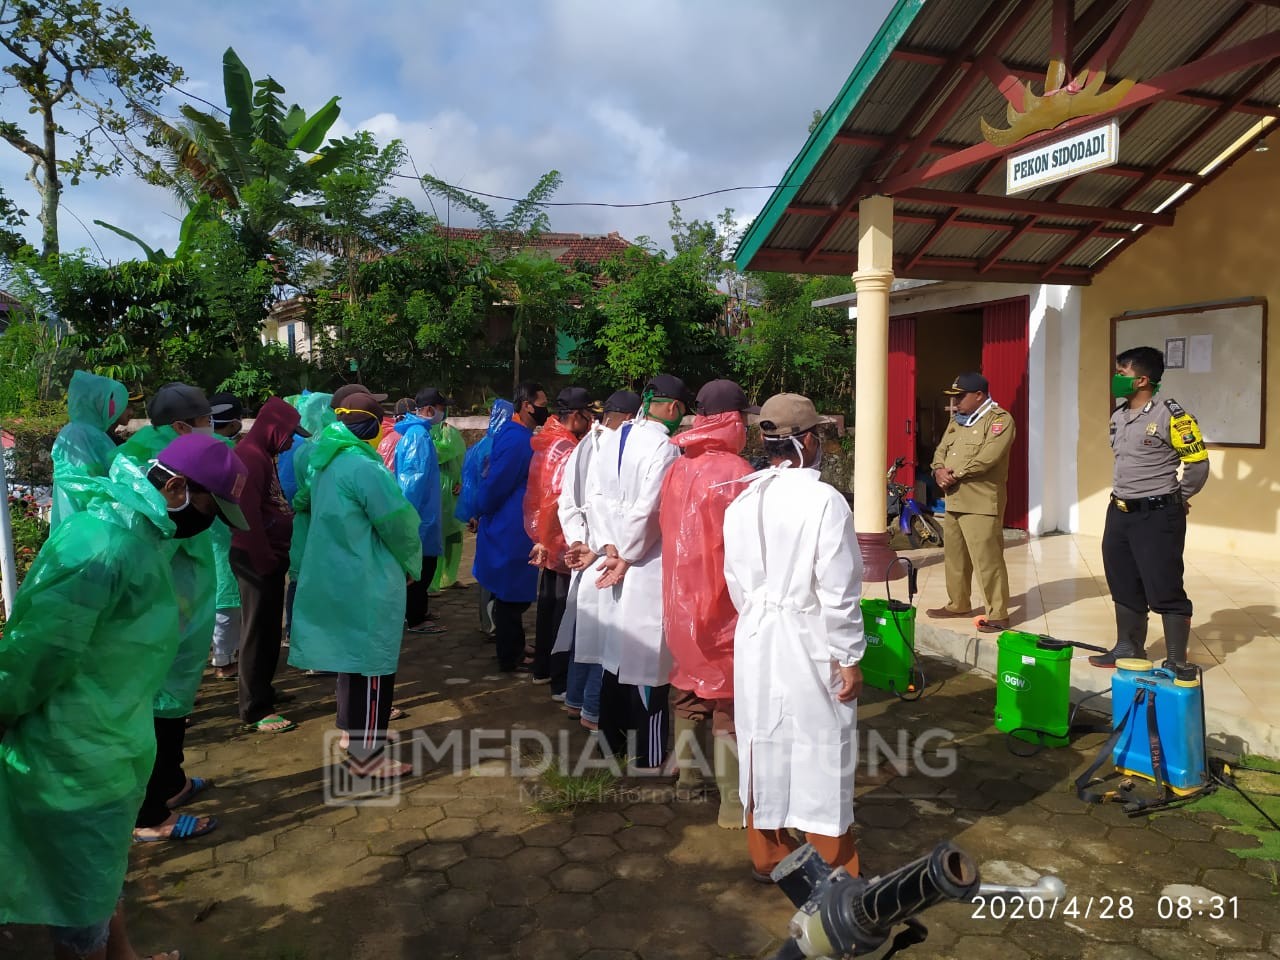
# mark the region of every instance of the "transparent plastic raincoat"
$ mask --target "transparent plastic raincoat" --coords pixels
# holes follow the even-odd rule
[[[69,422],[59,432],[52,449],[53,483],[51,530],[77,509],[70,496],[65,482],[68,477],[106,476],[118,448],[107,432],[123,413],[128,403],[127,387],[117,381],[80,370],[73,373],[67,392]]]
[[[455,510],[455,517],[464,524],[479,516],[477,498],[481,481],[487,475],[491,448],[496,435],[514,414],[514,408],[510,401],[498,399],[492,407],[488,429],[485,436],[466,452],[462,467],[461,483],[462,487]]]
[[[435,445],[440,471],[442,530],[444,540],[444,549],[430,588],[434,590],[450,587],[456,582],[462,554],[464,522],[458,519],[455,514],[458,496],[454,491],[461,484],[463,462],[466,452],[466,444],[460,431],[446,422],[431,425],[431,433]]]
[[[178,647],[178,618],[167,548],[174,530],[163,499],[131,459],[117,459],[108,477],[72,479],[81,510],[67,517],[42,548],[19,591],[0,643],[0,850],[4,850],[0,894],[0,923],[82,926],[103,921],[113,913],[124,880],[133,827],[153,765],[155,749],[151,702]]]
[[[558,502],[565,480],[566,467],[579,440],[557,417],[550,417],[532,439],[533,453],[523,507],[525,528],[530,538],[535,544],[540,543],[548,549],[548,556],[543,568],[566,574],[570,572],[564,560],[568,545],[558,517]]]
[[[214,557],[216,590],[215,595],[215,610],[237,609],[241,607],[241,599],[238,582],[230,566],[230,553],[232,534],[231,528],[222,522],[215,522],[209,530]],[[234,450],[235,442],[229,438],[215,434],[215,437]]]
[[[673,463],[663,479],[659,516],[662,539],[663,602],[664,635],[673,659],[671,684],[705,699],[731,699],[733,695],[733,640],[737,617],[724,576],[724,512],[746,486],[731,482],[751,475],[752,466],[739,455],[746,442],[746,428],[741,414],[733,411],[712,416],[697,416],[692,427],[671,439],[685,454]]]
[[[299,584],[295,600],[289,663],[297,668],[378,676],[396,673],[404,624],[406,575],[420,577],[422,560],[418,515],[369,443],[356,438],[344,424],[331,423],[307,447],[306,471],[301,472],[298,499],[306,498],[311,517],[301,548]]]
[[[325,428],[336,421],[336,415],[331,407],[332,393],[311,393],[300,397],[297,407],[301,416],[300,426],[312,434],[312,439],[296,437],[291,460],[295,477],[294,493],[289,497],[295,513],[290,552],[289,579],[296,582],[300,571],[302,546],[305,542],[310,517],[309,508],[309,496],[299,496],[299,485],[303,484],[314,442]]]
[[[394,474],[402,492],[418,513],[422,557],[439,557],[443,551],[443,545],[440,473],[429,421],[414,414],[406,414],[395,427],[402,436],[394,451]]]
[[[179,644],[167,676],[154,700],[154,716],[169,718],[186,717],[193,711],[195,697],[203,675],[215,622],[215,598],[217,585],[212,534],[208,530],[194,537],[173,541],[167,546],[166,553],[171,559],[172,576],[179,612]],[[117,459],[130,459],[144,476],[155,458],[178,435],[172,426],[157,427],[149,425],[136,432],[118,451]]]

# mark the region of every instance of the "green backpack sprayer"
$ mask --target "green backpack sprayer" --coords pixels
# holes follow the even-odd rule
[[[862,598],[861,604],[867,648],[860,665],[865,685],[893,693],[901,699],[914,700],[922,696],[926,681],[915,651],[915,627],[917,610],[913,603],[918,584],[918,570],[908,558],[899,557],[892,560],[886,570],[886,599]],[[906,564],[908,596],[906,603],[891,597],[889,576],[898,563]]]
[[[998,638],[995,717],[995,727],[1013,738],[1035,744],[1038,748],[1066,746],[1073,728],[1070,695],[1070,669],[1073,647],[1105,653],[1105,648],[1079,642],[1062,640],[1050,636],[1007,630]],[[1095,730],[1093,726],[1075,729],[1080,732]]]

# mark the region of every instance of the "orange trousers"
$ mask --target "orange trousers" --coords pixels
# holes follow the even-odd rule
[[[758,829],[753,826],[752,816],[748,813],[747,837],[749,854],[755,871],[767,875],[790,853],[801,845],[788,829]],[[837,837],[808,833],[804,837],[825,861],[834,868],[842,866],[853,876],[858,876],[860,866],[852,826],[844,835]]]

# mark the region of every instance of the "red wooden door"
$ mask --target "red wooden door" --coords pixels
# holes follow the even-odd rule
[[[896,481],[914,486],[916,462],[916,388],[915,317],[892,317],[889,323],[887,434],[887,468],[899,457],[904,457],[905,463],[895,476]]]
[[[1016,431],[1010,462],[1004,523],[1006,527],[1025,530],[1028,526],[1028,422],[1029,298],[1024,297],[985,305],[983,315],[982,373],[988,378],[992,398],[1013,415]]]

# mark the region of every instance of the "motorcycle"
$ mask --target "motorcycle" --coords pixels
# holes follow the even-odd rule
[[[915,916],[942,901],[1009,900],[1024,904],[1030,901],[1056,901],[1066,898],[1066,885],[1056,876],[1043,876],[1030,888],[981,883],[977,865],[970,856],[950,842],[940,843],[931,853],[888,874],[867,879],[855,877],[842,868],[832,869],[808,843],[785,858],[770,876],[798,909],[789,925],[790,938],[772,960],[863,956],[879,950],[897,925],[904,925],[884,958],[926,940],[928,930]]]
[[[917,549],[923,546],[943,547],[943,532],[937,521],[915,500],[912,488],[893,479],[905,462],[905,457],[898,457],[888,471],[886,476],[887,492],[887,523],[890,537],[899,531],[906,536],[912,548]]]

